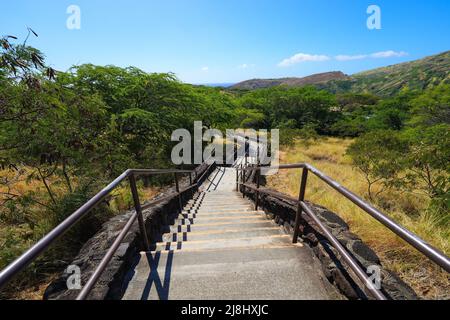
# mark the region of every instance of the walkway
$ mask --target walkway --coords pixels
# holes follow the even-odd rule
[[[175,300],[186,299],[201,300],[210,299],[214,300],[257,299],[269,300],[290,299],[329,299],[333,296],[327,292],[329,288],[325,286],[320,267],[314,260],[310,249],[299,244],[292,244],[291,236],[285,234],[281,227],[266,218],[264,212],[254,211],[254,204],[235,191],[235,181],[236,173],[233,168],[219,168],[201,188],[195,199],[188,203],[168,234],[164,234],[164,243],[158,243],[155,251],[141,254],[140,260],[129,275],[130,282],[124,296],[124,300]]]

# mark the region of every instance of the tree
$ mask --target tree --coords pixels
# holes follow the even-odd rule
[[[347,154],[352,157],[354,165],[362,172],[367,182],[368,186],[367,192],[370,200],[374,201],[377,196],[391,187],[398,184],[399,180],[399,175],[403,170],[405,165],[403,157],[408,151],[408,145],[393,131],[383,130],[381,131],[374,131],[363,135],[356,140],[347,150]],[[376,183],[381,184],[380,190],[376,192],[373,191],[373,188]]]
[[[425,91],[419,96],[411,101],[413,116],[410,123],[411,127],[418,126],[431,126],[444,123],[445,124],[450,124],[450,84],[442,84],[434,88]]]
[[[367,125],[368,130],[394,130],[398,131],[404,129],[411,116],[411,100],[415,97],[416,93],[406,91],[400,93],[396,96],[379,101],[372,109],[372,115],[369,117]]]
[[[141,166],[149,165],[149,161],[144,156],[147,147],[152,149],[155,155],[155,150],[159,150],[165,146],[170,139],[169,132],[164,130],[157,116],[153,113],[140,109],[129,109],[120,114],[115,120],[118,126],[120,139],[126,146],[128,151],[138,165]]]
[[[410,188],[422,191],[437,204],[439,201],[442,210],[448,210],[440,212],[447,212],[450,207],[448,202],[450,189],[450,125],[445,124],[435,125],[436,126],[412,128],[403,133],[404,139],[409,143],[409,152],[407,155],[407,165],[408,172],[406,176],[406,182]]]
[[[0,73],[3,77],[10,78],[24,82],[31,87],[39,87],[39,80],[38,78],[40,74],[46,74],[50,79],[55,77],[55,72],[52,68],[44,66],[44,55],[38,50],[26,45],[26,43],[30,35],[39,36],[30,28],[28,28],[28,35],[23,44],[11,43],[17,39],[17,37],[11,35],[3,36],[0,40]]]
[[[334,96],[326,91],[317,90],[316,87],[306,87],[297,88],[285,87],[276,87],[258,90],[247,93],[240,97],[238,102],[242,107],[253,110],[258,110],[266,116],[264,121],[267,125],[267,129],[277,128],[290,121],[294,121],[294,128],[300,129],[306,126],[314,126],[322,134],[330,133],[330,127],[338,119],[340,115],[337,109],[337,104]]]
[[[336,98],[340,111],[350,113],[358,110],[367,108],[369,106],[374,106],[379,102],[380,98],[374,95],[365,93],[363,94],[347,93],[336,94]]]

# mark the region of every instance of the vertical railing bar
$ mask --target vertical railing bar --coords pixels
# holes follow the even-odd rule
[[[259,196],[260,182],[261,168],[258,167],[256,172],[257,176],[257,186],[255,200],[255,211],[258,211],[259,203]]]
[[[131,174],[129,177],[130,186],[134,202],[136,212],[140,231],[144,249],[145,251],[149,251],[150,248],[146,231],[145,224],[143,217],[142,210],[139,198],[139,196],[136,183],[136,179],[134,174]]]
[[[367,274],[362,269],[354,259],[347,251],[346,249],[336,238],[320,220],[314,212],[303,200],[300,204],[306,213],[323,232],[325,236],[329,241],[334,248],[339,252],[350,268],[363,283],[376,299],[381,300],[387,300],[383,293],[379,289],[375,288]]]
[[[236,192],[239,192],[239,167],[237,167],[236,170]]]
[[[242,170],[242,186],[241,190],[243,195],[243,198],[245,198],[245,182],[246,184],[245,180],[246,176],[245,170]]]
[[[137,217],[137,213],[134,213],[130,218],[125,226],[121,231],[97,267],[76,298],[76,300],[85,300],[88,296],[110,262],[114,256],[115,253],[119,247],[126,235],[129,231],[134,223]]]
[[[176,191],[178,195],[179,209],[181,214],[182,210],[183,212],[182,204],[182,200],[179,185],[178,175],[176,172],[174,175],[176,190]]]
[[[193,178],[192,173],[191,171],[189,174],[189,185],[191,189],[190,190],[191,197],[193,197],[195,193],[193,186],[193,180],[194,182]]]
[[[296,215],[294,230],[293,241],[294,244],[298,242],[299,233],[301,216],[302,211],[301,202],[303,202],[305,198],[305,194],[306,190],[308,175],[308,169],[304,167],[302,174],[300,188],[298,201]]]

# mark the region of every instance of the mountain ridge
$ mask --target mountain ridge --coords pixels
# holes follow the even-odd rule
[[[231,90],[253,90],[278,86],[299,87],[307,85],[313,85],[320,89],[326,90],[335,93],[351,92],[376,94],[382,96],[388,96],[393,95],[406,88],[414,90],[421,90],[444,83],[450,83],[450,51],[447,51],[420,59],[387,66],[356,73],[352,75],[347,75],[340,71],[335,71],[316,74],[300,78],[258,79],[252,79],[238,83],[230,87]]]
[[[347,79],[349,76],[340,71],[332,71],[330,72],[319,73],[303,77],[289,77],[274,79],[252,79],[237,83],[230,87],[230,89],[236,89],[251,90],[271,87],[280,85],[295,86],[302,86],[311,84],[315,84],[325,82],[332,80],[340,80]]]

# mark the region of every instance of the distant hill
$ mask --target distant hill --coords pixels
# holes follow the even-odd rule
[[[272,87],[280,85],[295,86],[315,85],[333,80],[347,80],[350,78],[342,72],[328,72],[313,75],[301,78],[297,78],[293,77],[292,78],[270,79],[253,79],[238,83],[230,87],[230,89],[247,90],[251,90]]]
[[[406,88],[413,90],[421,90],[444,83],[450,83],[450,50],[440,54],[413,61],[380,68],[355,74],[349,79],[344,81],[334,80],[318,85],[317,87],[333,92],[356,92],[360,93],[364,92],[371,93],[381,96],[391,96]]]
[[[224,88],[228,88],[234,85],[234,83],[204,83],[202,84],[198,84],[195,86],[200,86],[213,87]]]
[[[450,50],[436,55],[413,61],[380,68],[355,74],[351,76],[347,76],[341,72],[335,72],[323,73],[301,78],[263,79],[255,79],[242,82],[230,87],[232,89],[250,90],[271,87],[281,85],[296,86],[313,85],[321,89],[327,90],[333,93],[348,92],[354,92],[361,93],[365,92],[385,96],[394,95],[404,88],[415,89],[421,90],[430,87],[435,86],[441,83],[450,83]]]

